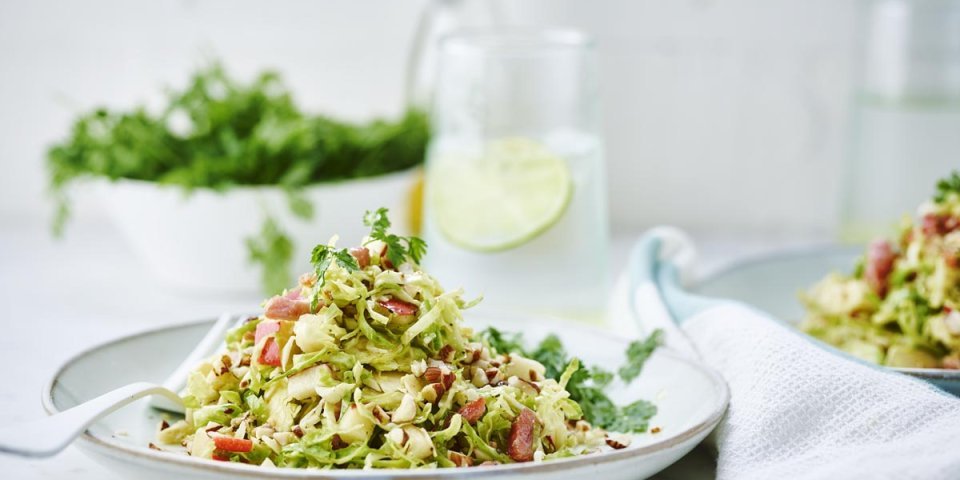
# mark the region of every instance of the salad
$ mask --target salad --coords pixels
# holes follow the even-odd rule
[[[479,333],[464,325],[462,313],[481,299],[465,300],[462,290],[447,291],[418,265],[427,247],[419,238],[390,234],[386,208],[365,215],[372,232],[358,248],[337,249],[334,240],[313,250],[313,271],[300,277],[299,285],[265,301],[264,312],[227,333],[224,349],[195,368],[189,375],[183,398],[187,407],[184,420],[161,424],[157,443],[183,447],[189,455],[223,461],[296,468],[386,468],[461,467],[547,460],[628,446],[632,433],[645,431],[657,407],[643,400],[619,408],[602,392],[615,375],[598,368],[582,368],[578,360],[569,358],[554,335],[527,352],[518,338],[492,329]],[[621,378],[634,379],[659,341],[657,334],[629,345],[627,364],[618,371]],[[623,433],[608,432],[605,425]]]
[[[918,222],[905,217],[896,241],[877,240],[870,244],[852,275],[830,274],[802,296],[808,314],[801,325],[803,330],[860,358],[883,365],[900,367],[960,369],[960,241],[960,174],[956,173],[938,183],[936,196],[918,208]]]

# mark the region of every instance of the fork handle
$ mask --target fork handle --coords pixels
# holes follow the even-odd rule
[[[163,386],[171,391],[179,392],[185,388],[189,372],[195,368],[205,358],[213,354],[214,350],[224,342],[224,334],[238,322],[238,317],[229,313],[223,313],[197,345],[183,360],[170,376],[164,381]],[[183,413],[182,402],[171,402],[162,397],[157,396],[150,399],[150,406],[174,413]]]
[[[156,384],[145,382],[138,382],[121,387],[57,414],[36,420],[0,427],[0,452],[27,457],[47,457],[52,456],[63,450],[77,437],[82,434],[91,423],[108,414],[139,399],[149,395],[161,395],[171,401],[182,405],[182,400],[172,391]]]

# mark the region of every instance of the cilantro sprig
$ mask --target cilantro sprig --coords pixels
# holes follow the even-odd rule
[[[294,251],[294,244],[273,218],[269,216],[264,221],[260,232],[245,239],[248,252],[248,257],[251,262],[258,263],[264,266],[261,272],[261,281],[264,288],[269,292],[278,292],[287,286],[291,277],[290,266]]]
[[[662,343],[663,331],[658,329],[649,335],[646,339],[632,341],[629,346],[626,353],[627,361],[618,371],[619,375],[625,382],[629,382],[639,376],[646,361],[652,354],[657,347]]]
[[[426,242],[416,236],[402,237],[388,232],[391,225],[388,215],[388,209],[382,207],[373,212],[367,211],[364,216],[364,224],[371,228],[370,241],[379,240],[387,244],[386,258],[394,265],[400,265],[408,258],[418,264],[426,252]],[[353,255],[345,248],[337,249],[328,245],[319,244],[312,251],[311,260],[317,280],[311,300],[311,310],[316,311],[327,271],[333,263],[348,271],[357,271],[361,268]]]
[[[510,333],[502,332],[494,327],[490,327],[480,332],[481,338],[492,348],[498,352],[514,352],[521,353],[525,351],[521,334],[517,333]],[[565,361],[557,362],[541,362],[547,369],[547,375],[553,378],[557,378],[564,368],[566,363]],[[560,340],[553,337],[558,343]],[[545,338],[544,343],[548,343]]]
[[[313,250],[311,256],[311,263],[314,267],[314,271],[317,277],[317,284],[311,297],[311,311],[316,311],[325,280],[326,272],[335,261],[340,267],[349,271],[358,271],[360,267],[355,259],[346,248],[336,249],[327,245],[319,244]]]
[[[616,376],[611,372],[599,367],[571,366],[580,364],[577,359],[569,356],[558,337],[551,335],[543,339],[533,351],[526,351],[522,344],[522,334],[506,334],[492,327],[481,332],[481,336],[488,345],[499,353],[512,352],[519,353],[543,364],[546,369],[546,376],[558,380],[568,368],[577,368],[570,376],[565,387],[570,394],[570,398],[579,404],[586,419],[596,426],[612,431],[641,433],[647,430],[650,419],[657,413],[657,406],[650,402],[642,399],[621,407],[615,404],[605,392]],[[627,362],[619,369],[620,378],[629,383],[638,376],[646,360],[661,342],[662,332],[658,329],[645,339],[633,341],[627,348]]]
[[[939,180],[936,187],[936,192],[933,200],[937,203],[943,203],[951,193],[960,194],[960,173],[954,171],[949,176]]]
[[[425,241],[415,236],[403,237],[387,232],[391,225],[388,215],[388,209],[382,207],[374,211],[367,211],[364,217],[364,224],[371,228],[370,239],[367,243],[380,240],[387,246],[386,257],[395,266],[402,264],[408,258],[418,265],[426,252],[427,245]]]

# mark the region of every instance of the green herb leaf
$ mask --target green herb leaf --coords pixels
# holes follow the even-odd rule
[[[645,340],[636,340],[631,342],[626,352],[627,359],[627,363],[620,368],[618,372],[620,377],[627,383],[639,376],[646,361],[662,341],[663,334],[662,330],[658,329],[650,334]]]
[[[657,407],[649,401],[640,399],[620,409],[616,418],[607,428],[612,431],[625,432],[642,432],[646,431],[649,425],[649,421],[657,412]]]
[[[326,245],[316,245],[311,254],[311,263],[314,267],[319,279],[321,272],[325,272],[332,260],[332,257],[330,253],[330,248]]]
[[[491,348],[497,353],[518,353],[525,355],[525,351],[522,342],[522,336],[516,333],[510,334],[505,333],[493,327],[490,327],[480,332],[481,339]]]
[[[601,368],[602,367],[594,366],[589,369],[589,375],[593,383],[594,384],[602,388],[607,387],[615,378],[614,374]]]
[[[934,199],[936,203],[943,203],[951,193],[960,195],[960,173],[954,171],[949,176],[939,180],[937,184]]]
[[[558,337],[552,334],[543,339],[533,351],[527,352],[523,347],[521,334],[506,334],[493,327],[489,327],[480,333],[481,338],[498,353],[519,353],[537,361],[546,367],[546,375],[559,381],[566,379],[565,389],[570,393],[570,398],[579,404],[585,418],[593,424],[609,430],[630,433],[647,431],[649,419],[656,413],[656,406],[649,402],[640,400],[624,407],[618,407],[604,391],[615,378],[614,374],[597,366],[589,367],[579,366],[580,362],[575,358],[570,358]],[[633,376],[628,381],[638,375],[643,363],[660,343],[662,333],[658,329],[645,340],[632,342],[627,349],[627,363],[620,369],[621,375],[626,371]]]
[[[264,290],[271,293],[282,291],[288,284],[291,278],[289,266],[293,255],[293,243],[281,229],[272,217],[268,216],[265,220],[258,235],[252,236],[245,239],[245,243],[247,247],[249,260],[261,266],[261,280]]]
[[[370,239],[382,241],[387,247],[386,254],[388,261],[396,266],[404,263],[408,258],[418,265],[426,251],[427,243],[418,237],[402,237],[394,234],[388,233],[391,223],[388,217],[388,209],[382,207],[373,212],[367,211],[364,216],[364,224],[371,228]]]
[[[314,289],[311,299],[311,311],[316,311],[318,306],[327,271],[334,261],[341,267],[350,271],[355,271],[359,270],[359,266],[355,259],[347,249],[333,249],[326,245],[319,244],[313,248],[311,255],[311,263],[314,267],[314,271],[317,277],[317,284]]]
[[[421,260],[426,253],[427,243],[419,237],[412,236],[407,238],[409,254],[415,263],[419,264]]]
[[[363,220],[365,226],[371,227],[371,235],[384,236],[391,225],[391,223],[387,215],[389,209],[382,207],[373,212],[369,211],[365,212]]]
[[[54,238],[61,238],[63,235],[66,223],[70,215],[70,208],[67,200],[62,193],[55,196],[55,209],[51,227]]]
[[[559,378],[570,362],[559,338],[555,335],[550,335],[542,340],[535,350],[530,353],[530,357],[536,360],[545,366],[546,370],[546,375],[551,378]],[[518,350],[507,350],[515,352]]]
[[[351,271],[355,271],[359,270],[359,266],[355,258],[345,248],[340,250],[336,250],[332,252],[338,264],[343,268]]]
[[[314,212],[314,208],[312,204],[301,191],[290,189],[286,191],[287,201],[291,212],[298,217],[305,220],[309,220],[313,218]]]

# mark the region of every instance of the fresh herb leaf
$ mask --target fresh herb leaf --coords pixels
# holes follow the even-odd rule
[[[52,233],[55,238],[61,238],[63,235],[67,220],[69,219],[70,213],[70,207],[68,202],[64,195],[62,193],[55,195],[55,208],[52,221]]]
[[[631,341],[626,352],[627,359],[627,363],[620,368],[618,372],[620,377],[626,382],[630,382],[640,374],[646,361],[654,351],[661,343],[663,334],[662,330],[658,329],[650,334],[646,339]]]
[[[578,383],[571,381],[572,385],[568,385],[567,389],[570,394],[570,398],[577,402],[580,406],[585,418],[594,425],[607,429],[616,422],[619,413],[619,409],[616,405],[606,394],[601,387],[589,383],[584,381]]]
[[[559,338],[555,335],[549,335],[541,341],[535,350],[529,354],[530,358],[535,359],[546,367],[546,375],[551,378],[559,378],[568,365],[570,361]],[[518,350],[506,350],[515,352]]]
[[[645,432],[649,425],[649,421],[657,412],[657,407],[649,401],[640,399],[622,408],[620,408],[616,419],[607,427],[610,430],[620,432]]]
[[[614,379],[616,375],[597,366],[594,366],[589,368],[588,372],[591,379],[594,384],[603,388],[607,387]]]
[[[396,266],[405,262],[408,258],[418,265],[426,251],[427,243],[418,237],[402,237],[388,232],[391,225],[388,215],[388,209],[382,207],[374,211],[367,211],[364,216],[364,224],[371,228],[370,241],[380,240],[387,246],[386,255],[389,262]]]
[[[407,255],[407,251],[401,241],[400,237],[394,234],[387,233],[391,223],[387,215],[388,210],[382,207],[373,212],[366,212],[364,219],[365,225],[371,227],[370,240],[379,240],[385,243],[387,247],[386,254],[387,258],[394,266],[399,265],[403,262]]]
[[[304,220],[311,220],[314,214],[314,209],[313,205],[299,189],[288,189],[286,192],[287,201],[290,211],[296,216]]]
[[[385,235],[392,224],[387,215],[388,209],[382,207],[374,211],[366,211],[363,220],[365,226],[371,227],[372,234],[381,235]]]
[[[480,333],[481,339],[491,348],[498,353],[519,353],[525,355],[525,351],[522,341],[522,336],[517,333],[510,334],[502,332],[494,327],[489,327]]]
[[[388,259],[396,265],[400,265],[409,254],[415,262],[419,262],[420,257],[425,252],[426,244],[421,240],[415,237],[401,237],[388,233],[391,223],[388,217],[386,208],[380,208],[374,212],[366,211],[363,221],[365,225],[371,227],[371,239],[384,241],[388,246]],[[335,249],[323,244],[319,244],[312,250],[311,261],[318,281],[311,298],[311,310],[316,310],[325,280],[325,275],[331,264],[335,262],[342,268],[352,272],[360,269],[358,262],[347,249]],[[419,252],[416,257],[411,254],[411,250]],[[391,254],[398,255],[399,259],[391,258]],[[394,248],[389,248],[392,244]],[[407,244],[406,248],[403,243]]]
[[[936,187],[936,192],[933,200],[937,203],[942,203],[947,200],[948,196],[952,193],[955,194],[960,194],[960,173],[954,171],[949,176],[939,180]]]
[[[497,353],[515,352],[542,363],[546,369],[546,376],[561,381],[562,376],[566,378],[566,389],[570,394],[570,398],[579,404],[585,418],[593,424],[611,431],[640,433],[646,431],[649,420],[656,412],[656,406],[642,399],[623,407],[617,406],[604,391],[616,377],[613,373],[597,366],[589,367],[581,366],[578,359],[570,358],[558,337],[554,335],[546,336],[533,351],[525,351],[520,333],[508,334],[490,326],[480,333],[482,340]],[[625,381],[631,380],[638,375],[643,363],[660,343],[661,333],[659,329],[644,340],[631,343],[627,351],[628,362],[619,370],[637,373]]]
[[[341,266],[341,267],[350,271],[355,271],[359,270],[359,266],[355,258],[351,255],[347,249],[342,249],[338,250],[335,250],[332,252],[336,260],[337,264]]]
[[[409,254],[416,264],[420,262],[420,261],[426,253],[427,243],[419,237],[413,236],[407,238]]]
[[[334,249],[326,245],[320,244],[313,249],[311,256],[311,263],[314,267],[314,271],[317,277],[317,283],[311,297],[311,311],[316,311],[319,304],[319,300],[325,280],[326,273],[330,266],[335,262],[342,268],[351,271],[359,271],[359,266],[355,258],[351,255],[347,249]]]
[[[322,275],[327,269],[331,263],[333,258],[330,254],[330,248],[326,245],[317,245],[313,250],[311,256],[311,264],[313,265],[319,281],[322,281],[323,277]]]
[[[605,390],[614,377],[611,373],[597,367],[587,368],[581,368],[570,377],[567,387],[571,399],[577,402],[588,421],[607,430],[627,433],[634,432],[638,433],[646,431],[649,419],[656,413],[656,406],[644,400],[639,400],[624,407],[619,407],[610,399]]]
[[[268,216],[264,221],[259,234],[245,238],[249,261],[261,265],[261,282],[265,290],[272,293],[281,291],[287,286],[291,276],[289,267],[293,254],[294,248],[293,243],[272,217]]]

